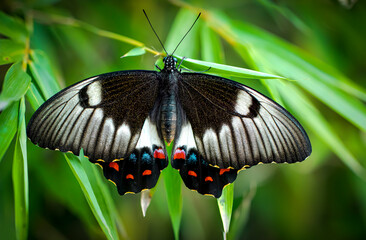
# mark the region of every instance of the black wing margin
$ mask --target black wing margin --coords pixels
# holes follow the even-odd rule
[[[223,169],[229,168],[238,169],[246,168],[261,163],[292,163],[302,161],[310,155],[311,151],[310,141],[305,131],[298,121],[286,110],[272,100],[258,92],[246,86],[224,78],[204,74],[190,73],[183,73],[178,88],[179,101],[191,125],[198,150],[210,165]]]

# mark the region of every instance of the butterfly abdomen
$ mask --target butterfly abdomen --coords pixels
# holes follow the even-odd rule
[[[164,95],[162,102],[161,111],[161,129],[163,136],[164,140],[169,144],[171,143],[174,138],[176,130],[177,120],[177,112],[176,97],[174,91],[170,90],[168,90]]]

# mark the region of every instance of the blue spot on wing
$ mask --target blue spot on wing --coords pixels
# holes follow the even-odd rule
[[[190,164],[196,164],[197,160],[197,157],[195,153],[191,153],[188,157],[187,159],[187,163]]]
[[[135,154],[133,153],[132,153],[129,158],[131,162],[132,161],[134,163],[138,162],[137,161],[137,158]]]
[[[141,158],[142,162],[143,163],[150,164],[152,160],[152,158],[150,154],[145,152],[145,153],[142,154],[142,160]]]

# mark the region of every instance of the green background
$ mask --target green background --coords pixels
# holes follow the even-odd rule
[[[2,86],[0,101],[0,239],[171,239],[175,236],[184,239],[232,239],[366,239],[366,176],[365,172],[366,122],[366,46],[366,5],[364,1],[328,0],[315,1],[255,0],[167,1],[73,1],[39,0],[20,1],[4,0],[0,3],[0,79]],[[104,179],[99,168],[82,159],[37,147],[25,138],[24,128],[35,108],[60,89],[88,77],[111,71],[135,69],[153,69],[159,57],[150,52],[161,52],[161,48],[141,10],[146,11],[168,52],[173,50],[200,11],[203,15],[175,54],[208,62],[203,63],[187,60],[184,66],[197,71],[205,70],[211,62],[227,64],[212,69],[212,73],[242,82],[273,98],[284,106],[303,124],[312,142],[313,154],[305,161],[297,164],[267,165],[256,166],[239,174],[234,189],[228,189],[226,214],[231,215],[230,200],[233,193],[233,207],[230,229],[227,234],[223,234],[223,225],[216,199],[189,191],[183,184],[180,192],[178,172],[169,169],[162,174],[164,180],[159,180],[145,218],[142,213],[140,204],[141,194],[119,196],[113,184]],[[230,66],[252,69],[271,75],[258,76],[243,69],[238,72]],[[120,57],[128,52],[136,56]],[[287,79],[272,78],[273,74]],[[130,52],[135,46],[141,48]]]

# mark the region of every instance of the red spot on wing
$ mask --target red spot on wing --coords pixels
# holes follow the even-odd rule
[[[177,148],[174,154],[174,159],[185,159],[186,157],[185,151],[183,149]]]
[[[154,158],[163,159],[165,159],[165,155],[163,149],[161,148],[159,148],[155,150],[154,153]]]
[[[229,172],[231,170],[229,169],[220,169],[220,173],[218,174],[222,175],[226,172]]]
[[[213,178],[211,176],[207,176],[205,179],[205,182],[209,182],[207,181],[213,182]]]
[[[197,177],[197,176],[196,172],[195,172],[191,170],[189,170],[188,173],[188,175],[195,177]]]
[[[144,170],[144,173],[143,171],[142,176],[151,175],[152,173],[152,171],[150,170]]]
[[[127,174],[126,177],[126,179],[134,179],[134,176],[131,174]]]
[[[109,165],[109,167],[115,169],[117,171],[119,171],[119,167],[118,163],[114,162],[110,162]]]

